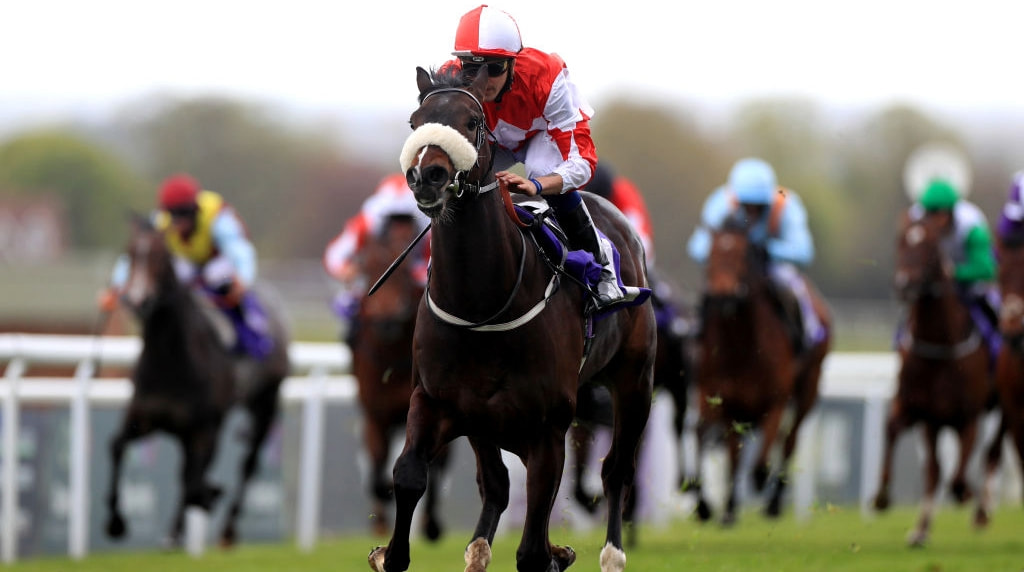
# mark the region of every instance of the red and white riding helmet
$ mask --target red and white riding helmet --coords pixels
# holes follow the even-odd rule
[[[523,46],[518,26],[512,16],[501,10],[482,5],[461,16],[456,34],[453,55],[460,57],[495,58],[515,58]]]

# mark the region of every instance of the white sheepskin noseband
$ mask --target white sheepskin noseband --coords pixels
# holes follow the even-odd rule
[[[419,150],[428,145],[435,145],[441,147],[449,156],[455,168],[461,171],[469,171],[477,160],[477,151],[471,143],[460,133],[451,127],[436,123],[425,123],[413,131],[404,144],[400,157],[400,164],[403,173],[407,172],[415,160]]]

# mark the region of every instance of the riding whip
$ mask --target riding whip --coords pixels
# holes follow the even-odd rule
[[[430,224],[428,223],[398,257],[391,264],[369,290],[367,296],[374,294],[375,292],[398,267],[409,253],[422,238],[430,228]]]

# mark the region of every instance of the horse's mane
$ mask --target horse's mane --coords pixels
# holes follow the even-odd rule
[[[449,62],[443,65],[439,68],[431,68],[429,73],[432,86],[419,94],[419,103],[422,104],[424,98],[430,93],[439,89],[448,88],[457,88],[461,89],[466,87],[467,83],[461,68]]]

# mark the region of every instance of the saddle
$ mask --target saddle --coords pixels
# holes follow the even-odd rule
[[[570,250],[569,241],[565,232],[558,224],[549,205],[544,200],[518,202],[514,206],[517,216],[526,225],[525,230],[535,242],[546,261],[555,271],[566,275],[583,285],[588,300],[599,281],[602,268],[595,260],[592,254],[584,250]],[[627,299],[608,308],[597,317],[603,317],[622,308],[639,305],[647,301],[652,293],[651,288],[632,286],[628,286],[622,283],[620,268],[620,256],[617,246],[598,228],[598,234],[612,246],[613,258],[619,285],[627,295]],[[589,300],[585,303],[585,307],[590,305]]]

